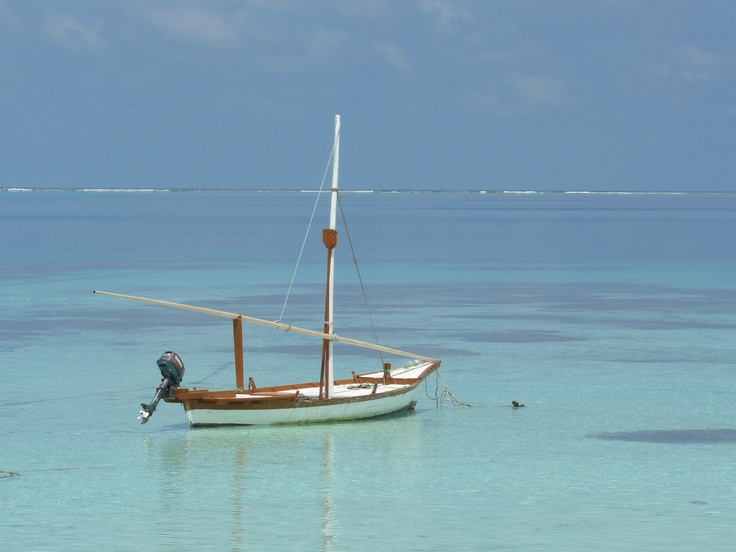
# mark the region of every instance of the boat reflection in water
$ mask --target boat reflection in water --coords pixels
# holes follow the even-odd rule
[[[240,551],[269,550],[339,550],[368,547],[375,541],[375,526],[384,523],[389,512],[399,508],[403,516],[412,517],[407,510],[415,499],[405,490],[413,485],[411,475],[402,483],[398,475],[406,470],[414,474],[426,473],[428,460],[421,452],[422,445],[420,416],[407,411],[378,422],[369,421],[302,427],[284,427],[275,432],[267,427],[206,429],[157,435],[156,440],[146,437],[145,461],[159,463],[150,472],[159,474],[155,487],[150,490],[149,521],[168,527],[163,544],[186,542],[189,548]]]

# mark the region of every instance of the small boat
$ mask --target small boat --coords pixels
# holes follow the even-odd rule
[[[190,426],[255,425],[343,421],[375,417],[415,408],[425,378],[439,369],[440,360],[338,335],[333,328],[334,254],[337,243],[336,214],[337,208],[340,129],[340,115],[335,117],[335,132],[332,159],[332,186],[330,192],[329,227],[323,230],[323,243],[327,249],[327,269],[324,317],[321,331],[308,329],[240,314],[191,305],[97,290],[93,293],[197,312],[232,319],[234,343],[235,388],[215,391],[181,387],[185,371],[181,357],[168,350],[157,362],[162,378],[151,403],[141,405],[140,418],[143,424],[149,420],[160,400],[182,404]],[[319,381],[264,387],[257,387],[252,377],[245,386],[243,366],[243,323],[255,324],[313,337],[323,341]],[[336,342],[412,359],[408,364],[395,367],[381,360],[379,371],[357,374],[353,370],[348,378],[335,380],[333,361],[333,348]]]

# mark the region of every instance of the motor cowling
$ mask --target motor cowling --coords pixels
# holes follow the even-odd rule
[[[163,378],[168,379],[177,387],[183,379],[185,368],[181,358],[175,353],[171,351],[167,351],[158,359],[157,364]]]
[[[161,374],[162,379],[150,404],[141,403],[140,418],[142,424],[146,423],[155,410],[160,400],[167,396],[173,396],[173,389],[179,386],[184,377],[185,368],[182,360],[177,354],[171,351],[167,351],[158,359],[157,364]]]

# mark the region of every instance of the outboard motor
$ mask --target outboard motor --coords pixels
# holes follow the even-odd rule
[[[166,396],[173,396],[173,389],[179,386],[183,378],[185,370],[183,363],[179,356],[175,352],[167,351],[158,359],[157,363],[163,379],[157,388],[153,399],[150,404],[141,403],[140,419],[142,424],[146,423],[155,410],[160,400]]]

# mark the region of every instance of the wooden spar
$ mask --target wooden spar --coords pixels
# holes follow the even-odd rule
[[[437,361],[437,359],[354,339],[340,336],[334,333],[329,334],[276,322],[245,315],[179,303],[153,299],[98,290],[92,290],[96,294],[132,300],[162,306],[181,309],[235,320],[239,318],[244,322],[250,323],[297,333],[321,339],[327,339],[331,341],[384,352],[410,358],[431,362]]]
[[[242,317],[233,318],[233,331],[234,345],[235,365],[236,385],[236,389],[240,390],[244,390],[244,365],[243,344],[242,321]]]
[[[333,335],[333,329],[332,320],[333,312],[332,303],[334,299],[332,280],[334,276],[334,269],[333,265],[334,253],[334,249],[337,243],[337,231],[334,229],[323,229],[323,242],[328,251],[327,256],[327,278],[325,302],[325,311],[323,333],[327,335]],[[329,382],[334,380],[332,365],[332,349],[331,351],[332,340],[324,339],[323,341],[320,380],[320,399],[325,398],[330,398],[334,385],[329,385]]]

